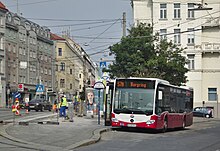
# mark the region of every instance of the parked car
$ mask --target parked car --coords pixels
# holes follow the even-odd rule
[[[28,111],[32,110],[39,111],[39,110],[42,111],[47,110],[51,111],[52,109],[52,105],[49,101],[42,99],[31,99],[33,100],[29,101]]]
[[[201,117],[212,118],[213,116],[213,109],[208,107],[197,107],[195,108],[194,108],[193,112],[193,116]]]

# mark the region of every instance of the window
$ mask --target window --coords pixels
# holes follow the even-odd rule
[[[188,59],[188,69],[194,70],[195,68],[195,60],[194,62],[195,55],[193,54],[189,54],[191,55],[187,55]]]
[[[16,45],[14,45],[13,48],[12,52],[13,50],[13,53],[16,53]]]
[[[48,87],[51,87],[52,85],[51,81],[48,81]]]
[[[58,56],[62,56],[62,48],[58,48]]]
[[[47,68],[46,69],[45,67],[44,72],[47,76]]]
[[[65,71],[65,63],[61,62],[61,67],[60,71]]]
[[[60,88],[64,88],[65,86],[65,79],[60,79]]]
[[[174,43],[176,44],[180,44],[180,37],[181,39],[180,34],[180,29],[174,29]]]
[[[194,18],[195,17],[194,14],[194,10],[191,10],[194,8],[194,4],[192,3],[188,3],[188,18]]]
[[[174,19],[180,19],[180,3],[174,3]]]
[[[167,17],[167,4],[160,4],[160,19],[166,19]]]
[[[217,101],[217,88],[208,88],[208,101]]]
[[[20,56],[22,53],[22,49],[23,48],[19,47],[19,52]]]
[[[58,71],[58,65],[56,64],[55,72],[56,71]]]
[[[4,48],[4,43],[3,45],[4,41],[3,37],[0,37],[0,49],[4,49],[3,46]]]
[[[8,49],[9,53],[11,50],[11,46],[12,45],[8,44]]]
[[[48,74],[51,75],[52,75],[52,73],[51,69],[48,69]]]
[[[167,38],[167,34],[166,36],[167,32],[167,29],[160,29],[160,39],[162,40]]]
[[[72,69],[70,69],[70,74],[72,74]]]
[[[70,84],[70,89],[72,89],[72,84]]]
[[[188,43],[189,44],[194,44],[195,42],[194,28],[188,28],[188,37],[187,35],[188,39],[187,41]]]

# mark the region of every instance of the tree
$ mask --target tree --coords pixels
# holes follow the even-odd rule
[[[110,49],[111,53],[115,55],[115,62],[111,65],[104,71],[108,71],[112,77],[145,77],[160,78],[168,81],[172,84],[179,85],[186,82],[186,78],[185,73],[189,70],[183,66],[185,66],[187,62],[185,57],[181,55],[183,49],[178,47],[170,41],[164,40],[159,41],[159,34],[153,35],[153,28],[149,25],[141,23],[136,27],[132,27],[129,31],[129,35],[122,38],[120,43],[113,44]]]

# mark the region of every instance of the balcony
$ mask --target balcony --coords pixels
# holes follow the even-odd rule
[[[220,54],[220,43],[202,43],[202,50],[204,53],[207,52],[219,52]]]
[[[211,27],[220,26],[220,21],[219,17],[207,17],[209,18],[204,18],[203,22],[205,23],[201,26],[206,27]]]

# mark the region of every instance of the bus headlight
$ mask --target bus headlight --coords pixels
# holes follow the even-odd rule
[[[155,120],[149,120],[145,123],[149,125],[151,124],[154,124],[155,122]]]
[[[118,122],[118,119],[116,118],[112,118],[112,122]]]

